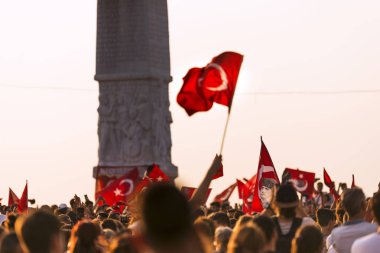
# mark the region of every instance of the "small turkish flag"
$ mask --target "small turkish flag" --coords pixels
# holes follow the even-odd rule
[[[326,170],[325,168],[324,170],[324,182],[327,187],[331,188],[335,186],[333,181],[331,179],[329,175]]]
[[[237,185],[238,189],[239,199],[242,199],[243,201],[242,211],[245,213],[252,213],[252,208],[251,210],[252,203],[253,193],[247,186],[247,184],[245,184],[239,180],[237,178]]]
[[[133,169],[132,171],[121,177],[112,182],[112,183],[99,192],[96,193],[96,199],[98,199],[101,195],[105,200],[105,201],[108,205],[112,206],[118,202],[126,202],[128,196],[133,193],[136,184],[139,178],[139,174],[137,169]]]
[[[10,207],[16,204],[18,205],[18,204],[20,200],[17,196],[10,187],[9,189],[8,205]]]
[[[298,192],[302,194],[309,195],[313,194],[314,190],[314,185],[315,173],[303,171],[298,169],[294,169],[286,168],[283,173],[282,178],[282,182],[288,182],[292,183],[294,187]]]
[[[276,185],[280,183],[275,169],[272,160],[266,147],[261,137],[261,147],[260,156],[257,173],[254,194],[252,204],[252,211],[257,212],[261,212],[263,209],[268,207],[271,201],[272,197],[272,188]]]
[[[20,213],[28,210],[28,183],[26,183],[24,190],[20,199],[18,203],[18,210]]]
[[[221,193],[214,197],[214,198],[213,202],[217,202],[222,203],[229,200],[230,197],[235,189],[237,185],[237,183],[234,183],[226,189]]]
[[[178,104],[184,108],[190,117],[194,113],[201,111],[207,111],[212,108],[213,102],[230,107],[232,102],[238,76],[243,58],[243,56],[234,52],[225,52],[213,58],[211,62],[206,67],[200,68],[191,68],[183,79],[184,83],[177,97]]]
[[[197,189],[197,188],[183,186],[181,189],[181,191],[187,199],[187,200],[191,200],[191,198],[192,198],[194,194]],[[206,203],[208,199],[212,189],[210,188],[209,188],[205,197],[205,198],[202,203]]]
[[[330,194],[332,194],[334,198],[334,200],[338,200],[340,197],[340,196],[335,189],[335,184],[330,177],[325,168],[324,169],[323,174],[325,186],[326,185],[329,189]]]
[[[160,169],[158,165],[153,165],[152,169],[145,174],[147,174],[146,177],[147,177],[153,182],[169,182],[170,180],[170,178]]]

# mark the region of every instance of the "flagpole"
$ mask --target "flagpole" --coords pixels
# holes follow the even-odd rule
[[[222,155],[223,150],[224,146],[224,143],[228,127],[229,123],[230,115],[230,111],[229,109],[228,113],[225,126],[222,139],[220,150],[219,154]]]

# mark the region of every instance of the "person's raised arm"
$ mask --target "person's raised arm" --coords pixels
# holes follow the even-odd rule
[[[222,165],[222,156],[220,155],[216,155],[202,182],[200,184],[190,201],[190,204],[193,209],[195,209],[202,205],[205,199],[211,182],[213,178],[216,173],[220,168]]]

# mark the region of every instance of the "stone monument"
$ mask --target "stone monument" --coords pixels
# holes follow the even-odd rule
[[[170,75],[170,65],[167,0],[98,0],[97,15],[96,73],[95,78],[99,83],[98,133],[99,143],[98,155],[99,159],[98,166],[94,168],[94,177],[104,176],[117,177],[122,175],[134,168],[139,168],[141,177],[149,165],[156,164],[169,176],[173,178],[177,177],[177,168],[171,163],[171,141],[170,124],[172,120],[169,108],[168,84],[172,79]]]

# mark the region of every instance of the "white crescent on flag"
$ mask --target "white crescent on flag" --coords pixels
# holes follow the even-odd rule
[[[122,194],[120,193],[121,196],[126,196],[132,193],[133,192],[134,184],[132,180],[130,179],[125,179],[123,180],[118,184],[121,185],[124,183],[124,184],[128,184],[129,186],[128,191],[124,194]]]
[[[208,68],[214,68],[219,71],[222,82],[219,87],[207,87],[205,88],[211,91],[220,91],[227,90],[228,88],[228,81],[226,72],[224,70],[219,64],[215,63],[210,63],[205,67]],[[202,85],[201,81],[202,82],[204,78],[202,77],[201,76],[198,80],[198,86],[200,86]]]

